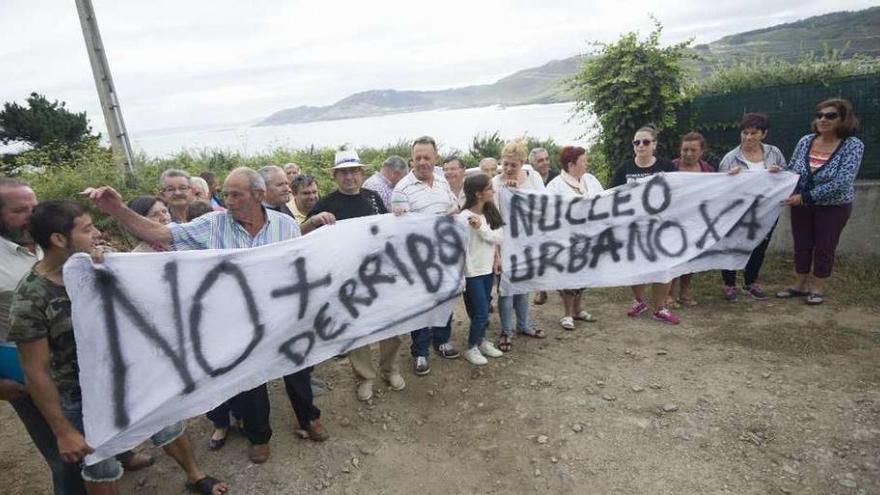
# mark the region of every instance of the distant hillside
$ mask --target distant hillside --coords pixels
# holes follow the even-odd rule
[[[263,126],[352,118],[419,111],[443,108],[464,108],[494,105],[515,105],[562,102],[572,100],[560,83],[566,78],[577,72],[581,56],[575,56],[562,60],[555,60],[541,66],[523,70],[489,84],[433,91],[371,90],[354,94],[328,106],[301,106],[276,112],[256,125]],[[831,13],[794,22],[728,36],[708,44],[696,45],[694,50],[703,60],[694,65],[699,74],[706,75],[719,63],[726,64],[736,60],[751,59],[759,55],[772,56],[793,60],[806,50],[820,51],[826,46],[838,50],[849,44],[848,55],[859,53],[880,58],[880,6],[859,11]]]

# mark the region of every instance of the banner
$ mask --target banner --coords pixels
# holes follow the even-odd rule
[[[109,254],[100,265],[84,255],[73,256],[64,267],[64,280],[71,299],[82,390],[86,440],[96,451],[85,460],[90,464],[132,448],[170,424],[205,413],[236,394],[366,344],[423,327],[445,325],[462,288],[467,225],[450,217],[431,217],[409,214],[399,217],[385,215],[346,220],[297,239],[251,249],[190,251],[148,254]]]
[[[636,285],[653,282],[667,282],[680,275],[714,269],[743,269],[752,251],[768,234],[778,218],[782,201],[790,195],[797,182],[797,175],[788,172],[744,171],[734,176],[721,173],[659,173],[606,191],[592,198],[566,196],[504,188],[500,192],[500,209],[505,222],[502,258],[501,293],[510,295],[540,290]]]

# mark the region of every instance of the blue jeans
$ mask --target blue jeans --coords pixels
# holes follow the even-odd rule
[[[119,461],[114,457],[110,457],[92,465],[82,465],[81,475],[84,481],[91,482],[112,482],[118,480],[123,475],[123,469]],[[173,442],[185,433],[185,427],[183,422],[179,422],[164,428],[150,437],[154,447],[163,447]],[[78,400],[69,400],[62,398],[61,403],[63,413],[67,420],[79,431],[84,434],[82,403]]]
[[[466,311],[471,321],[470,326],[468,340],[468,349],[477,346],[483,341],[488,323],[488,312],[494,280],[494,275],[490,273],[485,275],[465,278],[465,287],[464,298]]]
[[[513,317],[515,312],[516,320],[516,330],[519,332],[528,332],[532,330],[528,319],[528,315],[529,293],[511,296],[499,296],[499,309],[502,333],[509,336],[513,336]]]
[[[85,495],[86,492],[78,464],[63,462],[58,451],[56,437],[29,395],[10,402],[24,425],[35,445],[42,455],[49,467],[52,476],[54,491],[54,495]]]
[[[429,354],[429,348],[432,343],[435,349],[449,341],[451,333],[451,322],[452,318],[451,315],[445,326],[441,327],[426,327],[411,332],[411,355],[414,357],[423,357],[427,358]]]

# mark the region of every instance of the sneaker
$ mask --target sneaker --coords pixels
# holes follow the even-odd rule
[[[372,399],[373,395],[373,385],[371,380],[364,380],[360,382],[357,388],[357,398],[361,401],[366,402]]]
[[[419,356],[415,358],[413,365],[414,369],[414,373],[419,376],[424,376],[430,373],[430,368],[426,357]]]
[[[732,286],[725,285],[723,288],[723,293],[724,299],[730,302],[734,302],[737,301],[737,296],[736,287]]]
[[[385,377],[385,380],[393,391],[400,391],[404,389],[406,385],[404,379],[399,372],[393,372]]]
[[[437,349],[437,353],[442,357],[448,359],[455,359],[461,356],[460,352],[455,349],[451,343],[447,342],[448,343],[441,344]]]
[[[488,340],[484,340],[478,347],[480,351],[484,356],[489,357],[495,358],[502,357],[504,353],[496,347],[492,342]]]
[[[666,308],[661,308],[661,309],[653,313],[653,319],[667,323],[675,325],[680,323],[680,318],[676,315]]]
[[[482,355],[478,347],[475,346],[470,348],[464,352],[464,356],[467,361],[473,365],[480,366],[488,364],[488,360]]]
[[[767,294],[756,284],[751,284],[753,285],[743,287],[744,291],[751,295],[752,298],[756,300],[764,300],[768,298]]]
[[[643,302],[638,300],[634,300],[627,312],[627,316],[632,317],[636,317],[643,313],[648,309],[647,305]]]

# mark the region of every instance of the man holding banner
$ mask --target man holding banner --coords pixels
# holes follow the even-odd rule
[[[233,170],[227,177],[223,187],[227,211],[210,213],[185,224],[172,224],[165,226],[141,216],[125,207],[118,192],[107,186],[85,191],[101,210],[112,216],[126,229],[142,240],[168,242],[175,250],[251,248],[282,241],[300,236],[300,228],[292,218],[261,206],[266,188],[264,179],[252,169],[242,167]],[[238,395],[238,400],[242,407],[244,432],[251,444],[249,455],[251,461],[258,464],[267,461],[270,455],[269,442],[272,432],[269,421],[270,407],[266,383]],[[314,408],[310,408],[314,417],[304,426],[311,439],[327,439],[326,431],[318,418],[321,412]]]

